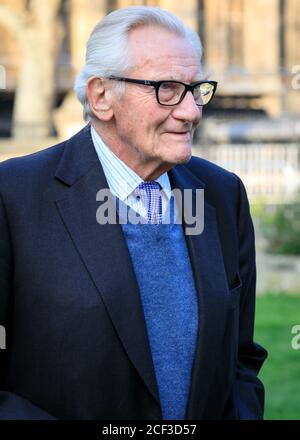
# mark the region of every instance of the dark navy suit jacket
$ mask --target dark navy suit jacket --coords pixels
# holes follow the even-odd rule
[[[96,220],[96,211],[99,205],[95,198],[99,189],[107,187],[107,182],[92,143],[89,125],[68,141],[29,156],[10,160],[0,164],[0,324],[6,328],[6,349],[0,350],[0,419],[161,419],[161,413],[158,392],[137,283],[120,224],[99,225]],[[266,356],[266,351],[253,342],[255,294],[255,258],[253,229],[245,190],[238,177],[207,161],[193,157],[188,164],[175,166],[169,173],[172,188],[205,188],[205,221],[203,234],[186,236],[198,297],[200,321],[186,419],[262,419],[265,392],[257,374]]]

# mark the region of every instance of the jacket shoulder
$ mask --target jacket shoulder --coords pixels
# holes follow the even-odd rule
[[[200,179],[205,185],[207,190],[212,187],[221,188],[225,185],[224,187],[232,190],[239,185],[240,179],[237,175],[230,171],[225,169],[218,165],[205,159],[196,156],[192,156],[191,160],[186,165],[189,171]]]
[[[3,183],[12,179],[15,181],[20,177],[23,179],[27,177],[29,178],[34,175],[37,171],[41,172],[48,168],[53,168],[58,162],[63,152],[66,141],[60,143],[34,153],[29,154],[24,156],[16,157],[7,160],[0,163],[0,182]]]

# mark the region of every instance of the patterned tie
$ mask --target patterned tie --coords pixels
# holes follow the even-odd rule
[[[140,198],[144,206],[147,210],[147,218],[148,224],[155,224],[162,223],[162,199],[160,193],[161,188],[158,182],[154,181],[150,181],[146,182],[141,182],[135,190],[135,195]]]

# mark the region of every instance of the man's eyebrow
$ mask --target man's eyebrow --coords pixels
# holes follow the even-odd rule
[[[204,75],[206,76],[200,76],[200,77],[193,80],[185,84],[193,84],[198,82],[207,81],[209,79],[209,75]],[[185,82],[171,75],[168,79],[164,78],[165,79],[159,79],[155,81],[163,81],[167,82],[170,81]]]
[[[207,81],[209,79],[209,75],[207,74],[203,75],[200,75],[199,78],[200,79],[196,79],[195,81],[192,82],[196,83],[194,82]]]

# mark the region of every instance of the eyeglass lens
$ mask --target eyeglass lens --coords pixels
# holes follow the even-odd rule
[[[185,86],[182,84],[174,82],[166,82],[161,83],[158,92],[158,97],[160,104],[173,105],[177,104],[180,100],[182,96],[185,91]],[[210,100],[213,94],[214,88],[213,84],[207,83],[202,83],[193,89],[193,94],[194,98],[197,105],[206,105]]]

